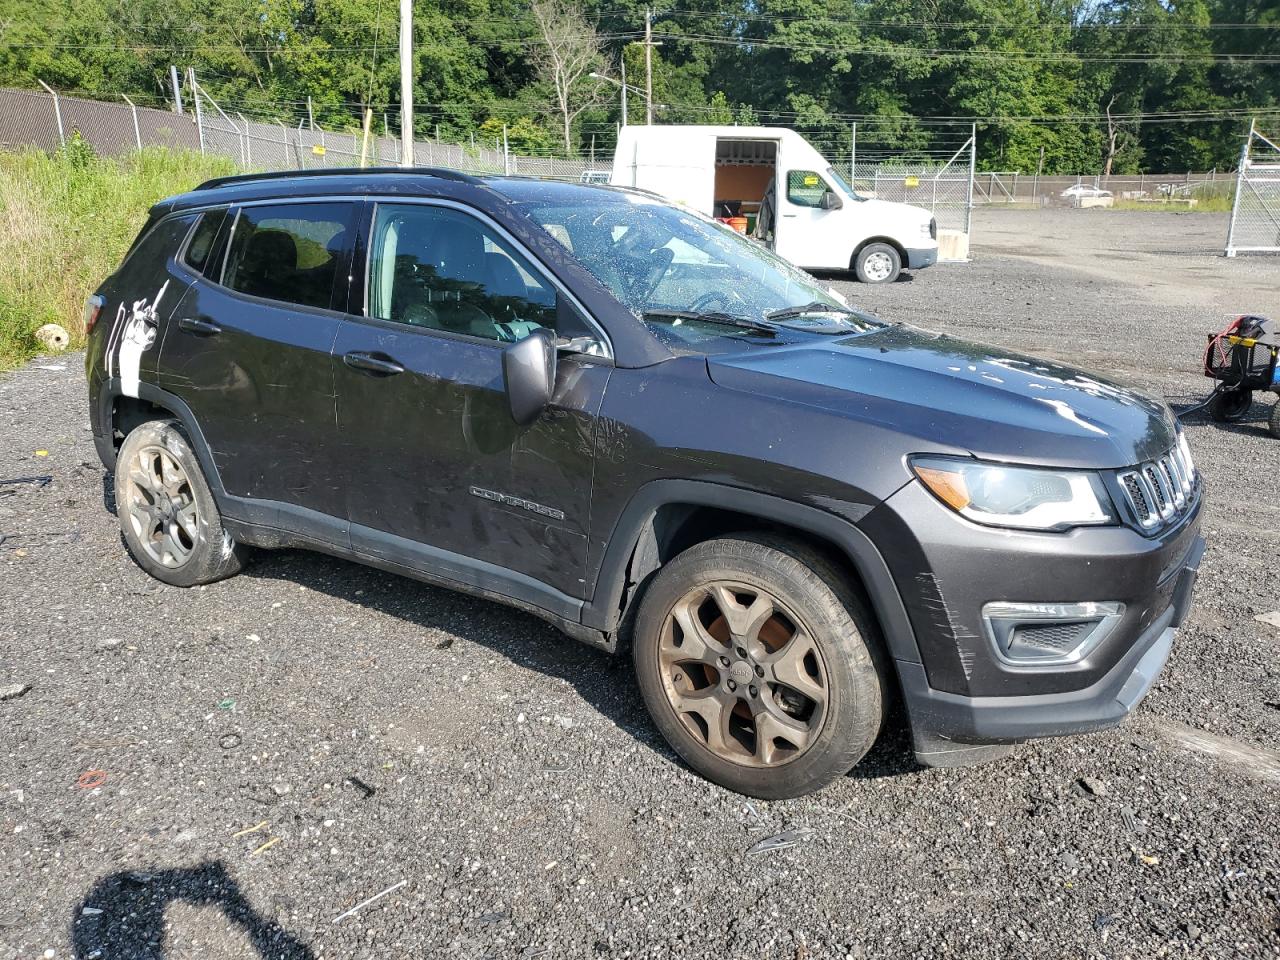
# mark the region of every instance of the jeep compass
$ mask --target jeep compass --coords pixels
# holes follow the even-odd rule
[[[1117,725],[1153,685],[1187,611],[1204,544],[1198,533],[1203,488],[1185,438],[1166,404],[1083,371],[868,316],[759,245],[708,219],[644,193],[608,187],[414,169],[250,175],[219,179],[157,204],[122,265],[87,302],[89,410],[99,453],[113,478],[124,541],[139,566],[175,587],[209,583],[239,571],[253,548],[307,547],[510,604],[606,651],[630,649],[638,687],[657,727],[689,766],[730,789],[770,799],[806,794],[845,774],[871,748],[896,700],[920,763],[953,766],[994,757],[1020,741]]]

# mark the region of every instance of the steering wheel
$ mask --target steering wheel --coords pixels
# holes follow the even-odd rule
[[[726,307],[732,307],[738,304],[746,304],[745,299],[735,290],[711,290],[697,297],[690,306],[691,312],[708,312],[708,308],[713,304],[719,303]]]

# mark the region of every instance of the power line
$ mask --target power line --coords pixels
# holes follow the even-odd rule
[[[1098,21],[1020,24],[1003,23],[991,20],[977,21],[892,20],[853,17],[766,14],[743,11],[717,12],[713,11],[673,10],[661,14],[660,20],[687,18],[716,20],[720,22],[828,24],[918,29],[973,29],[977,27],[1004,27],[1020,30],[1032,29],[1059,30],[1069,32],[1091,30],[1137,32],[1160,30],[1280,30],[1280,23],[1223,23],[1194,24],[1171,20],[1160,23],[1121,23]],[[631,11],[623,10],[622,15],[632,15]]]
[[[788,50],[792,51],[891,57],[919,57],[939,59],[971,59],[1002,62],[1054,62],[1071,63],[1154,64],[1196,62],[1220,62],[1266,64],[1280,63],[1280,56],[1243,54],[1199,54],[1167,55],[1157,54],[1108,57],[1094,57],[1067,51],[1040,54],[1025,52],[873,45],[804,43],[791,43],[767,39],[667,33],[657,33],[665,39],[714,45]]]

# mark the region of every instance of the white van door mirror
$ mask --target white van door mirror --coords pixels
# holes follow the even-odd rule
[[[833,190],[826,190],[821,196],[819,204],[820,208],[824,210],[836,210],[843,208],[843,201]]]

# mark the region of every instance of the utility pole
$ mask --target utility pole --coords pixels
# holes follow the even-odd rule
[[[627,126],[628,122],[627,87],[625,49],[621,59],[621,126]]]
[[[312,97],[308,95],[307,100],[308,122],[309,128],[312,132],[315,130],[314,114],[313,111]]]
[[[652,125],[653,121],[652,61],[652,51],[654,46],[662,45],[660,41],[656,42],[652,40],[652,8],[646,8],[645,15],[645,37],[646,97],[646,125]]]
[[[174,101],[174,109],[177,114],[183,115],[183,108],[178,75],[176,65],[170,65],[170,77]]]
[[[399,39],[401,86],[401,136],[404,143],[401,160],[401,166],[410,167],[414,166],[413,97],[413,84],[412,47],[413,37],[412,0],[400,0],[400,34]]]

